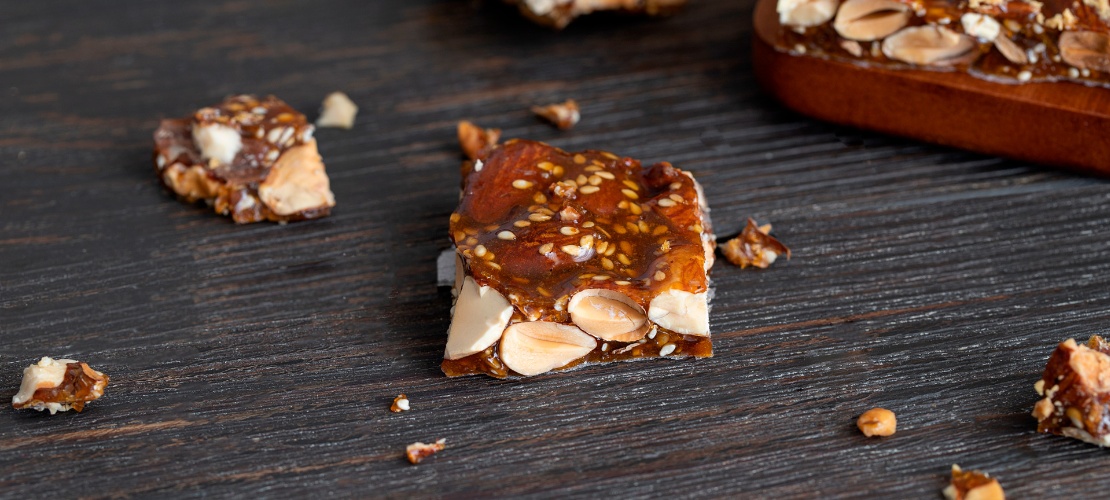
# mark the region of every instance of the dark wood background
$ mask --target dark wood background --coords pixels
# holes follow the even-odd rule
[[[44,355],[76,357],[113,376],[108,394],[81,414],[45,415],[0,408],[0,496],[310,496],[595,496],[937,497],[953,462],[994,473],[1013,498],[1080,498],[1108,487],[1106,450],[1034,432],[1032,387],[1056,342],[1105,332],[1110,320],[1109,184],[1099,179],[821,123],[786,111],[757,88],[750,64],[752,2],[700,1],[666,21],[603,16],[578,21],[562,34],[532,26],[503,5],[456,1],[205,2],[85,1],[3,2],[0,59],[0,396],[16,393],[22,368]],[[444,231],[458,191],[455,122],[463,118],[505,129],[505,136],[543,139],[566,149],[603,148],[651,162],[669,160],[701,177],[721,232],[735,231],[748,216],[772,223],[795,257],[762,272],[718,264],[712,323],[717,354],[713,359],[607,365],[507,382],[483,378],[447,379],[439,370],[451,297],[436,285],[435,258],[449,244]],[[181,116],[234,92],[274,93],[309,114],[330,91],[345,90],[362,108],[354,130],[322,130],[317,134],[339,205],[328,220],[243,226],[174,200],[157,183],[150,160],[151,134],[162,117]],[[584,119],[574,131],[561,133],[532,118],[528,106],[571,97],[582,103]],[[889,439],[865,439],[854,429],[855,416],[874,405],[897,411],[900,432]],[[401,458],[406,443],[446,438],[449,449],[415,468]],[[392,415],[387,406],[400,391],[410,395],[413,411]]]

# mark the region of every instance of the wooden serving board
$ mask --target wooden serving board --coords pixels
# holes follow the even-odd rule
[[[986,153],[1110,176],[1110,142],[1104,139],[1110,124],[1110,90],[1067,82],[1014,84],[990,82],[961,72],[873,68],[814,56],[796,55],[776,49],[775,42],[779,29],[775,0],[759,0],[754,13],[753,62],[757,77],[765,89],[789,107],[801,113],[824,120]]]

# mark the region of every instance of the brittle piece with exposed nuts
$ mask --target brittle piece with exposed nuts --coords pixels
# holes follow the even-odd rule
[[[390,408],[391,412],[398,413],[410,410],[410,402],[405,394],[400,394],[395,397]]]
[[[742,268],[750,266],[766,268],[773,264],[779,256],[785,255],[789,260],[791,254],[790,250],[777,239],[769,235],[771,229],[770,225],[759,226],[753,219],[749,218],[745,227],[738,236],[727,241],[721,248],[723,254],[729,262]]]
[[[1043,398],[1034,405],[1033,415],[1038,421],[1038,432],[1049,433],[1070,437],[1101,446],[1110,446],[1110,359],[1106,342],[1100,337],[1094,336],[1083,346],[1071,339],[1059,344],[1049,359],[1042,377],[1035,385],[1035,389]]]
[[[408,461],[412,464],[418,464],[428,457],[436,453],[445,449],[445,439],[440,439],[435,442],[430,444],[426,444],[422,442],[418,442],[411,444],[406,447],[405,455]]]
[[[985,472],[975,470],[967,471],[962,470],[958,465],[952,464],[950,484],[941,492],[949,500],[1005,500],[1005,494],[998,481]]]
[[[577,104],[573,99],[569,99],[562,103],[558,103],[542,106],[532,106],[533,113],[551,123],[561,130],[567,130],[572,128],[580,119],[580,112]]]
[[[515,4],[525,16],[540,24],[553,27],[561,30],[577,17],[599,11],[616,11],[625,13],[644,14],[655,16],[672,14],[685,5],[687,0],[504,0],[510,4]]]
[[[715,243],[702,190],[691,175],[663,162],[646,168],[639,161],[600,151],[567,152],[536,141],[513,140],[480,149],[476,158],[463,164],[463,192],[458,209],[451,215],[450,234],[459,258],[456,270],[461,271],[442,367],[449,377],[482,373],[495,377],[530,376],[596,362],[622,361],[649,357],[706,357],[712,355],[709,326],[709,272]]]
[[[81,413],[86,403],[96,400],[102,396],[109,381],[108,376],[91,368],[85,363],[70,359],[53,359],[49,357],[43,357],[36,363],[26,368],[23,373],[23,379],[19,390],[12,400],[12,404],[15,409],[32,409],[40,411],[48,410],[52,415],[59,411],[67,411],[71,409]]]
[[[472,160],[476,159],[484,148],[491,147],[497,144],[501,133],[500,129],[483,129],[468,121],[460,121],[457,126],[457,135],[460,146],[467,158]]]
[[[154,135],[156,171],[165,186],[186,202],[204,201],[218,213],[231,216],[236,223],[249,223],[267,220],[281,222],[311,219],[327,216],[335,203],[328,176],[313,137],[314,126],[307,123],[304,116],[273,95],[260,99],[249,94],[230,97],[216,106],[203,108],[187,118],[163,120]]]

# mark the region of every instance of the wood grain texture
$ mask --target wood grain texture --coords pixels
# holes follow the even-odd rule
[[[777,0],[759,0],[754,12],[753,66],[763,87],[791,109],[822,120],[1016,159],[1053,165],[1104,176],[1110,175],[1110,142],[1103,140],[1102,131],[1110,127],[1110,90],[1067,82],[1012,84],[992,82],[958,70],[950,72],[920,69],[870,67],[825,57],[795,55],[781,50],[781,28],[776,11]]]
[[[49,416],[0,408],[0,496],[338,496],[703,497],[707,496],[933,498],[945,484],[951,462],[992,472],[1014,498],[1074,498],[1106,486],[1107,451],[1071,440],[1035,434],[1033,385],[1056,342],[1105,332],[1110,322],[1110,249],[1106,232],[1110,185],[1097,179],[813,121],[782,108],[758,89],[751,68],[752,2],[695,1],[681,16],[663,20],[603,16],[581,19],[559,34],[523,23],[511,8],[463,1],[153,2],[122,0],[110,4],[68,1],[11,3],[5,8],[0,54],[0,396],[15,394],[22,368],[42,355],[75,357],[112,376],[107,395],[80,414]],[[657,361],[598,366],[516,382],[445,378],[438,369],[448,322],[449,292],[436,287],[435,265],[458,189],[454,123],[463,118],[569,149],[604,148],[651,162],[667,160],[696,173],[705,185],[720,232],[738,231],[747,216],[770,222],[795,255],[765,271],[715,267],[715,357],[694,362]],[[274,93],[308,113],[332,90],[345,90],[362,108],[356,128],[317,133],[339,205],[331,218],[306,223],[237,226],[198,207],[180,205],[159,186],[150,163],[151,134],[160,118],[182,115],[234,92]],[[570,97],[582,105],[583,121],[571,132],[560,133],[532,117],[528,106]],[[854,429],[855,416],[874,405],[896,410],[901,430],[889,439],[865,439]],[[402,460],[404,445],[443,437],[449,448],[417,467]],[[394,395],[408,394],[414,410],[398,415],[387,410]]]

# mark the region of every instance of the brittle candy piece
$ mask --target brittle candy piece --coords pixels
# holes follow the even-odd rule
[[[15,409],[32,409],[40,411],[47,410],[52,414],[61,411],[75,410],[81,412],[86,404],[101,397],[109,381],[108,376],[89,367],[86,363],[68,359],[53,359],[49,357],[43,357],[35,364],[31,365],[24,370],[23,377],[19,392],[12,398],[12,404]]]
[[[789,259],[791,250],[769,234],[770,228],[769,224],[763,227],[758,226],[754,220],[749,218],[745,227],[741,234],[727,242],[722,248],[722,252],[730,263],[744,268],[751,266],[766,268],[775,262],[779,256],[784,255]]]
[[[957,465],[952,465],[950,485],[943,490],[944,496],[949,500],[1005,500],[1005,495],[1003,489],[996,479],[990,477],[987,473],[975,470],[969,471],[964,471]]]
[[[463,163],[463,191],[458,210],[452,214],[450,231],[459,257],[456,282],[461,284],[454,307],[442,369],[450,376],[484,373],[496,377],[527,376],[589,363],[657,357],[707,357],[712,355],[708,315],[709,290],[708,267],[711,263],[714,241],[703,196],[692,176],[664,162],[645,168],[634,159],[598,151],[569,153],[543,143],[513,139],[504,144],[483,147],[474,160]]]
[[[314,126],[307,123],[304,116],[273,95],[262,99],[248,95],[232,96],[215,107],[202,108],[188,118],[163,120],[154,136],[156,170],[163,183],[181,198],[190,203],[203,200],[221,214],[229,215],[239,224],[266,220],[282,222],[326,217],[336,202],[313,136]]]
[[[579,16],[601,11],[615,11],[638,14],[645,14],[654,16],[671,14],[686,4],[686,0],[504,0],[508,3],[517,5],[523,14],[539,24],[553,27],[557,29],[562,29],[574,19]]]
[[[548,121],[561,130],[568,130],[578,123],[581,117],[579,108],[576,102],[571,98],[562,103],[558,103],[541,106],[532,106],[532,112],[538,116]]]
[[[468,121],[462,121],[457,124],[457,134],[460,146],[467,158],[472,160],[476,159],[484,148],[493,146],[499,141],[501,129],[483,129]]]
[[[445,449],[445,439],[440,439],[433,443],[427,444],[421,442],[417,442],[407,446],[405,455],[408,461],[412,464],[417,464],[421,462],[426,458],[436,453]]]
[[[1093,336],[1086,345],[1078,345],[1072,338],[1060,344],[1050,357],[1041,380],[1035,384],[1035,390],[1044,397],[1034,406],[1033,415],[1038,421],[1038,432],[1049,433],[1070,437],[1101,446],[1110,445],[1110,356],[1106,344],[1101,337]]]

